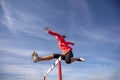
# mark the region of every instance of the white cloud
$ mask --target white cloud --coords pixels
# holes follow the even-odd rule
[[[81,27],[82,32],[81,35],[82,35],[95,40],[99,40],[103,42],[117,43],[120,43],[119,40],[120,42],[120,38],[118,34],[116,34],[109,29],[109,31],[107,28],[107,30],[103,28],[95,29],[85,28]]]
[[[115,65],[119,65],[119,61],[113,58],[109,57],[97,56],[94,58],[93,57],[93,61],[95,61],[108,64],[113,64],[115,67]]]
[[[48,37],[50,36],[44,31],[42,26],[43,26],[46,24],[48,24],[42,16],[39,20],[38,18],[37,15],[31,14],[33,13],[24,12],[20,11],[15,8],[14,7],[14,12],[11,8],[7,3],[2,0],[1,2],[3,2],[1,4],[4,11],[4,18],[6,18],[2,20],[3,24],[5,24],[7,28],[16,38],[13,40],[12,40],[9,38],[6,39],[4,36],[8,37],[9,36],[8,34],[0,33],[1,37],[2,36],[0,40],[0,53],[3,54],[4,52],[5,59],[4,57],[0,59],[2,63],[3,62],[9,63],[12,61],[19,61],[26,61],[26,57],[31,57],[32,50],[30,49],[25,49],[16,45],[11,44],[15,42],[14,41],[17,43],[23,38],[21,34],[21,32],[28,36],[32,38],[40,38],[50,40],[52,40],[53,39]],[[110,30],[96,29],[96,30],[87,28],[91,22],[91,15],[89,11],[89,9],[85,1],[80,1],[80,3],[79,0],[75,2],[71,1],[68,2],[73,9],[70,15],[73,17],[67,19],[71,19],[73,22],[70,21],[69,24],[70,25],[69,28],[71,30],[71,34],[76,34],[84,36],[94,40],[97,40],[115,43],[117,44],[112,48],[114,49],[120,45],[116,43],[118,42],[119,43],[120,39],[118,35],[115,34]],[[87,53],[83,56],[89,56],[89,58],[93,58],[92,61],[92,63],[86,62],[82,64],[79,64],[75,66],[71,65],[63,65],[63,79],[67,80],[82,79],[87,79],[85,80],[92,79],[90,80],[95,79],[109,80],[108,77],[112,76],[113,68],[113,66],[108,66],[100,64],[95,64],[94,61],[104,63],[115,64],[119,64],[119,62],[113,59],[100,56],[92,55]],[[23,79],[27,80],[26,79],[32,80],[34,79],[38,80],[42,79],[44,71],[46,71],[51,65],[46,64],[48,63],[42,64],[35,64],[29,63],[30,65],[27,64],[27,62],[25,63],[9,65],[3,64],[0,65],[3,73],[10,74],[14,74],[14,76],[17,76],[23,80]],[[79,24],[76,19],[76,17],[80,16],[82,16],[87,21],[84,21],[88,23],[84,26],[86,28],[80,27],[79,27],[82,23]],[[49,74],[48,78],[52,80],[56,80],[57,78],[57,68],[55,68],[55,70]],[[50,52],[44,50],[37,50],[38,53],[40,53],[40,55],[43,55]],[[79,14],[76,13],[73,11],[74,9],[79,10],[80,10],[81,14],[77,13]],[[38,23],[34,25],[34,21],[37,21],[38,19],[40,22],[40,27]],[[58,13],[57,10],[52,9],[49,11],[53,10],[53,13]],[[50,8],[44,4],[41,4],[48,9]],[[11,15],[13,15],[13,11],[15,15],[16,13],[16,18]],[[11,54],[17,56],[11,57],[10,56]],[[21,58],[21,57],[25,57],[25,59],[23,60]],[[51,17],[56,16],[50,14]],[[109,34],[114,34],[111,36],[109,36]],[[13,41],[13,42],[9,42],[9,41]],[[62,12],[60,13],[64,14]],[[76,33],[73,32],[76,31]],[[22,44],[22,42],[19,43]],[[25,44],[24,42],[23,46]],[[18,57],[19,55],[19,59]]]
[[[12,48],[8,47],[6,48],[2,48],[0,49],[1,53],[7,54],[5,53],[17,54],[23,56],[30,56],[34,50],[29,49],[22,49],[11,47]],[[49,52],[50,51],[42,50],[35,50],[39,55],[40,52],[40,55],[43,55]]]
[[[2,0],[1,3],[4,13],[4,19],[0,20],[2,21],[1,23],[5,25],[6,25],[6,26],[8,29],[15,37],[16,38],[18,39],[22,37],[20,34],[20,32],[21,32],[28,36],[32,37],[47,39],[49,40],[51,38],[47,37],[46,38],[47,34],[45,32],[44,28],[42,28],[46,26],[42,24],[46,24],[46,20],[45,22],[44,19],[38,18],[39,17],[31,13],[29,13],[24,11],[24,12],[17,10],[16,8],[12,9],[11,9],[13,6]],[[14,15],[16,16],[13,16]]]
[[[13,77],[13,78],[16,77],[20,79],[26,79],[33,80],[34,79],[39,80],[42,76],[43,78],[43,72],[41,71],[43,71],[49,66],[45,65],[4,65],[0,68],[2,68],[1,73],[7,74],[9,75],[7,76],[5,77],[9,77],[11,79]],[[13,76],[9,76],[10,75],[12,75],[13,75]]]
[[[4,15],[3,16],[5,17],[5,21],[4,19],[3,22],[7,27],[10,31],[11,32],[15,31],[14,32],[16,31],[14,25],[13,20],[15,19],[11,17],[12,13],[10,11],[11,7],[9,5],[9,9],[7,6],[8,6],[5,1],[2,0],[1,3],[2,9],[3,7]]]

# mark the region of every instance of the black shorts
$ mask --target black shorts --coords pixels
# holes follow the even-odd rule
[[[65,60],[66,63],[69,64],[71,63],[71,59],[73,56],[72,50],[69,51],[69,52],[64,55],[62,54],[53,54],[54,56],[54,58],[59,58],[61,55],[62,60]]]

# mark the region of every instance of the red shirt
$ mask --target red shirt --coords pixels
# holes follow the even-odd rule
[[[71,50],[73,49],[68,45],[71,44],[69,45],[74,45],[74,43],[73,42],[69,42],[65,41],[65,40],[59,33],[51,31],[52,30],[48,30],[48,33],[56,37],[56,40],[57,38],[59,48],[62,50],[62,54],[65,54]]]

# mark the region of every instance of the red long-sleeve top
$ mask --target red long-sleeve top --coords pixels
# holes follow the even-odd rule
[[[68,46],[70,45],[68,44],[73,45],[75,44],[73,42],[69,42],[65,41],[65,40],[59,33],[51,31],[52,30],[47,30],[49,34],[50,34],[56,37],[56,40],[57,38],[59,48],[62,50],[62,54],[65,54],[71,50],[72,50],[72,47]]]

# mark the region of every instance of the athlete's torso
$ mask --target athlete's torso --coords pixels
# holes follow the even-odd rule
[[[70,47],[62,36],[56,36],[56,40],[57,38],[59,48],[62,50],[62,54],[65,54],[69,51],[73,49]]]

